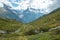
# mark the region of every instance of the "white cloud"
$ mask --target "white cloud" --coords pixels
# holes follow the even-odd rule
[[[3,7],[3,5],[0,1],[0,7]]]
[[[7,0],[0,0],[0,2],[1,2],[9,6],[12,6],[10,2]]]
[[[13,8],[11,9],[20,10],[26,10],[28,8],[29,4],[28,5],[29,1],[23,1],[19,2],[13,1],[10,3],[14,3],[18,5],[17,7],[12,6],[14,5],[10,6]]]
[[[25,16],[21,14],[20,16],[19,14],[19,18],[23,18]]]
[[[39,12],[43,13],[47,12],[48,14],[51,9],[52,5],[55,6],[54,4],[58,1],[56,0],[20,0],[22,1],[19,0],[19,2],[16,2],[16,0],[11,0],[11,2],[10,2],[7,0],[0,0],[0,2],[6,3],[4,4],[8,5],[12,7],[11,9],[18,10],[26,10],[28,7],[29,9],[32,8],[37,10],[38,9],[42,10]],[[14,3],[18,5],[19,6],[15,7],[11,4]],[[0,4],[3,5],[1,3]],[[33,9],[32,11],[34,11]]]
[[[30,4],[30,8],[39,9],[40,9],[40,12],[46,14],[51,12],[51,9],[52,11],[57,8],[58,3],[57,2],[59,1],[55,0],[32,0],[32,2]],[[55,6],[55,7],[54,8],[54,6]],[[59,7],[59,6],[58,5],[58,7]],[[53,8],[54,9],[52,9],[52,8]]]
[[[31,7],[37,9],[42,9],[46,8],[51,4],[53,4],[53,1],[49,0],[33,0],[30,4]]]
[[[42,13],[49,12],[49,10],[50,12],[49,7],[55,3],[51,0],[33,0],[30,4],[30,8],[38,9],[42,10],[40,12]]]

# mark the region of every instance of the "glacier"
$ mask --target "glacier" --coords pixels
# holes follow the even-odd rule
[[[0,0],[0,6],[1,4],[0,9],[0,17],[8,18],[9,19],[13,19],[19,21],[23,23],[29,23],[35,20],[36,20],[41,17],[48,14],[58,8],[60,8],[60,0]]]

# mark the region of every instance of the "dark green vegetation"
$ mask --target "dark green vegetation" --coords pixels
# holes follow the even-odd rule
[[[46,16],[46,15],[35,21],[31,23],[27,24],[23,24],[14,20],[4,19],[0,18],[0,30],[6,31],[6,33],[5,34],[0,32],[0,40],[60,40],[60,9],[56,10],[52,12]],[[16,32],[17,29],[18,32]],[[20,29],[20,30],[19,31],[19,29]],[[12,35],[12,33],[13,33],[13,34]]]

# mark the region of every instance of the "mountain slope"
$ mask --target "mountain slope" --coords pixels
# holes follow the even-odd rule
[[[13,12],[7,10],[3,7],[0,7],[0,17],[4,18],[13,19],[17,19],[15,18],[19,19],[18,18],[14,13],[13,15]]]
[[[42,17],[28,24],[26,24],[23,26],[28,28],[22,30],[24,30],[23,33],[24,31],[27,35],[31,35],[35,34],[35,29],[38,33],[42,31],[44,32],[48,32],[50,30],[48,29],[54,28],[60,26],[60,8],[58,9],[57,9],[49,14]],[[23,27],[22,26],[22,28],[23,28]],[[26,31],[28,32],[25,32]]]
[[[6,30],[10,31],[14,31],[21,27],[21,24],[23,24],[14,20],[12,20],[5,18],[7,19],[3,18],[0,18],[0,30],[3,30],[8,31]]]
[[[30,40],[35,40],[33,39],[38,40],[60,40],[59,36],[60,38],[60,8],[58,9],[57,9],[49,14],[44,16],[39,19],[35,21],[30,23],[30,25],[34,25],[32,26],[36,28],[32,30],[31,30],[28,32],[25,33],[30,36],[27,36],[27,39]],[[36,34],[34,33],[39,32]]]
[[[6,19],[4,19],[0,18],[0,30],[5,30],[9,32],[13,31],[13,32],[18,29],[20,28],[21,30],[19,33],[15,34],[8,34],[8,33],[5,35],[1,34],[0,39],[1,40],[60,40],[60,28],[55,28],[60,26],[60,9],[58,9],[52,12],[46,16],[44,16],[37,20],[31,23],[27,24],[23,24],[14,20]],[[52,29],[54,30],[48,31],[51,29]],[[54,27],[55,29],[53,29]]]
[[[55,23],[55,22],[59,23],[60,21],[60,8],[57,9],[49,14],[44,16],[37,20],[33,22],[31,22],[32,25],[41,26],[42,25]]]

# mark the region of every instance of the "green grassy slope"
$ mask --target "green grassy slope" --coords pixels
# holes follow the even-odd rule
[[[52,28],[55,28],[59,26],[60,26],[60,9],[58,9],[56,10],[45,16],[44,16],[37,20],[28,24],[23,24],[14,20],[4,19],[0,18],[0,30],[5,30],[9,32],[14,32],[16,30],[20,29],[20,31],[16,34],[8,34],[8,33],[4,35],[5,34],[1,34],[0,36],[0,40],[60,40],[60,28],[54,29],[50,31],[48,31]]]
[[[59,25],[60,27],[60,9],[58,9],[54,11],[47,15],[46,15],[39,19],[29,24],[32,25],[37,28],[33,29],[35,30],[42,31],[44,31],[37,34],[29,36],[28,35],[28,40],[60,40],[59,36],[60,38],[60,28],[54,29],[50,31],[49,30],[49,29],[58,27]],[[31,33],[33,30],[32,30],[28,33]]]
[[[5,30],[12,31],[16,30],[21,27],[21,24],[23,24],[14,20],[4,19],[5,18],[0,18],[0,30]]]
[[[47,23],[58,22],[60,21],[60,9],[59,9],[57,10],[56,10],[45,16],[44,16],[41,18],[31,23],[33,25],[38,25],[36,26],[42,25],[46,23],[49,24]]]
[[[58,9],[54,11],[49,14],[44,16],[41,18],[31,23],[30,24],[34,26],[41,27],[55,27],[60,25],[60,9]]]

